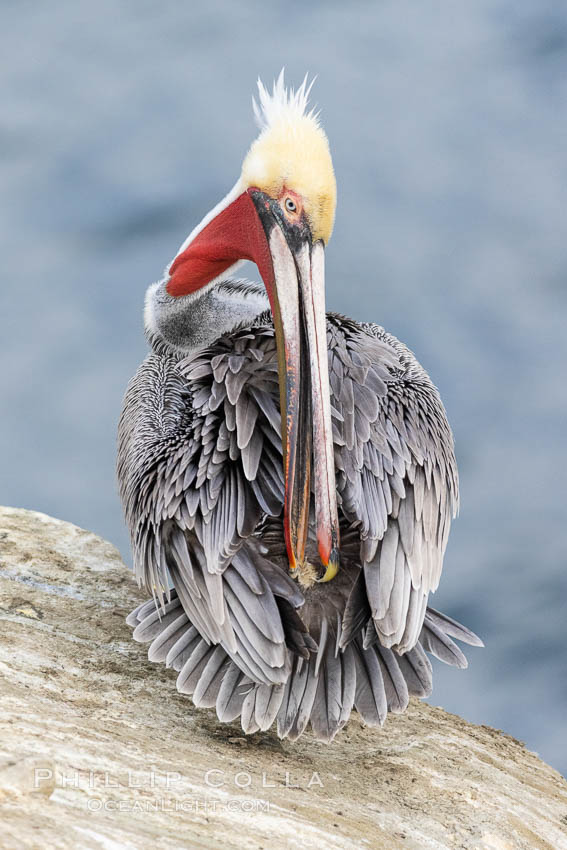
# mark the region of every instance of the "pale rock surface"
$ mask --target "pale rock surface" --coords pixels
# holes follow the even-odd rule
[[[178,850],[182,848],[406,848],[410,849],[479,848],[483,850],[560,850],[567,847],[567,782],[519,742],[491,728],[475,726],[428,704],[413,702],[405,716],[390,716],[383,729],[364,728],[355,716],[331,746],[314,742],[308,733],[298,743],[280,742],[272,732],[246,738],[237,726],[219,725],[214,712],[195,709],[189,699],[176,694],[174,673],[148,663],[144,647],[133,642],[123,618],[143,597],[113,546],[93,534],[38,513],[6,508],[0,510],[0,848],[96,848],[100,850]]]

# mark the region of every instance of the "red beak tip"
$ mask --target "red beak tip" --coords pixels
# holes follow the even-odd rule
[[[338,565],[340,561],[339,551],[337,547],[332,547],[327,544],[319,544],[318,550],[321,562],[326,567],[330,565]]]

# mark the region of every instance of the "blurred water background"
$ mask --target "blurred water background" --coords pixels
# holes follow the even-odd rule
[[[478,630],[487,649],[472,651],[468,672],[438,667],[433,701],[476,722],[491,724],[519,737],[557,768],[567,772],[567,536],[566,485],[567,67],[567,4],[545,0],[484,0],[460,5],[443,0],[363,2],[127,2],[59,0],[48,4],[4,1],[1,5],[0,318],[0,502],[46,511],[112,539],[129,563],[129,549],[114,480],[115,428],[126,383],[146,352],[142,323],[143,295],[194,225],[231,188],[254,132],[250,100],[258,74],[270,81],[285,64],[288,80],[298,84],[306,71],[319,74],[313,93],[331,142],[340,191],[335,232],[327,253],[328,307],[356,318],[379,321],[414,350],[441,390],[456,437],[462,489],[461,517],[454,525],[436,606]]]

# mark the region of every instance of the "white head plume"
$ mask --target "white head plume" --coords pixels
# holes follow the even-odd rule
[[[318,124],[318,113],[313,109],[307,112],[308,99],[316,77],[314,77],[308,85],[308,74],[306,74],[300,87],[296,90],[286,88],[284,77],[285,70],[283,67],[276,81],[274,81],[271,94],[259,77],[257,81],[259,104],[253,96],[252,101],[255,119],[260,130],[267,130],[279,121],[285,121],[293,124],[298,118],[307,117]]]

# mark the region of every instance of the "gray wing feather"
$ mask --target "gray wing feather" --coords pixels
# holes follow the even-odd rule
[[[270,567],[264,579],[259,572],[268,562],[252,555],[246,544],[264,512],[272,516],[281,512],[283,499],[280,417],[273,399],[278,394],[277,373],[273,329],[265,328],[253,333],[244,331],[226,343],[219,341],[213,357],[209,350],[183,361],[150,356],[140,371],[136,385],[128,390],[120,426],[119,477],[127,518],[133,533],[135,572],[164,604],[170,576],[188,620],[196,627],[206,644],[221,645],[247,676],[265,684],[284,682],[288,667],[285,637],[275,593],[295,608],[304,601],[295,584],[278,568]],[[167,656],[176,639],[168,633],[152,651],[157,657]],[[181,684],[186,687],[191,668],[186,659]],[[143,627],[157,632],[161,626],[156,619]]]
[[[242,611],[242,618],[247,618],[251,620],[256,630],[260,631],[268,640],[276,644],[282,644],[284,640],[284,633],[278,608],[272,591],[259,573],[258,578],[261,584],[260,589],[251,591],[248,584],[242,578],[235,568],[226,570],[225,594],[229,587],[232,592],[232,598]],[[246,600],[246,608],[244,608],[240,600]]]
[[[357,326],[344,321],[336,328],[329,322],[329,358],[333,405],[345,421],[335,420],[338,485],[344,513],[350,521],[359,525],[361,540],[360,556],[364,567],[366,589],[377,634],[382,644],[403,653],[415,646],[420,634],[428,596],[438,586],[450,523],[458,505],[458,484],[452,436],[438,392],[408,349],[376,325]]]
[[[224,590],[224,594],[236,634],[240,639],[242,647],[246,647],[250,656],[268,676],[270,668],[279,668],[284,666],[286,657],[286,648],[284,642],[284,634],[282,628],[280,640],[275,641],[270,639],[258,625],[249,607],[242,604],[227,581]],[[280,620],[279,611],[274,605],[278,621]],[[254,599],[252,595],[248,594],[247,601]]]

